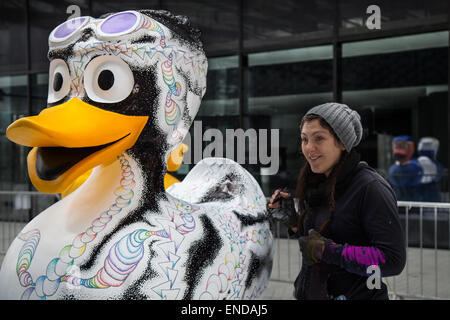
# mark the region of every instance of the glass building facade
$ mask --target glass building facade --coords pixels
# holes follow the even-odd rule
[[[248,135],[243,165],[257,178],[267,196],[278,186],[295,187],[297,175],[302,164],[298,124],[305,112],[315,105],[331,101],[344,102],[361,113],[365,137],[358,148],[364,160],[386,177],[388,168],[392,164],[391,143],[393,137],[404,134],[411,135],[417,143],[422,136],[432,136],[441,140],[438,161],[447,169],[450,164],[449,132],[450,116],[448,85],[449,63],[449,2],[440,0],[418,1],[414,0],[376,1],[380,12],[380,29],[372,29],[373,12],[368,9],[372,2],[364,0],[310,0],[306,1],[232,0],[225,1],[205,0],[96,1],[90,0],[52,1],[40,0],[9,0],[0,3],[0,190],[34,190],[27,177],[26,158],[29,149],[10,142],[5,136],[6,126],[22,116],[38,114],[46,105],[48,81],[48,36],[52,29],[71,16],[74,4],[82,14],[97,17],[105,13],[136,9],[163,9],[189,17],[194,25],[201,29],[205,50],[209,60],[207,91],[191,131],[191,149],[186,162],[175,175],[181,179],[197,161],[192,146],[200,142],[204,151],[213,140],[207,129],[218,129],[226,137],[230,130],[242,129]],[[279,169],[277,174],[266,175],[270,163],[261,156],[263,141],[265,154],[273,161],[279,154]],[[441,191],[448,200],[448,185],[443,183]],[[251,153],[256,149],[258,153],[257,161],[252,161]],[[225,152],[229,146],[224,138],[222,142]],[[278,138],[271,139],[271,133],[277,131]],[[221,156],[216,149],[211,155]],[[249,132],[256,132],[256,140]]]

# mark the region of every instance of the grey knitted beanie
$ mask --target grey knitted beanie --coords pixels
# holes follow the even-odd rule
[[[316,106],[309,110],[305,115],[314,114],[323,118],[330,126],[334,131],[339,139],[343,144],[348,152],[350,152],[352,148],[358,145],[362,138],[363,130],[360,115],[354,110],[350,109],[347,105],[332,102]]]

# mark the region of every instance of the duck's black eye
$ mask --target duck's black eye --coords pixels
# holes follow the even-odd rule
[[[63,77],[61,73],[60,72],[56,72],[54,76],[53,85],[53,89],[56,93],[57,92],[62,88],[63,82]]]
[[[88,98],[96,102],[103,103],[115,103],[126,99],[132,92],[135,83],[133,73],[127,63],[119,57],[111,55],[103,55],[93,58],[87,65],[83,77],[84,87]]]
[[[98,84],[99,88],[106,91],[113,87],[114,83],[114,74],[109,70],[105,70],[101,71],[98,77]]]
[[[61,59],[55,59],[50,62],[49,79],[49,84],[48,97],[47,102],[50,104],[55,103],[59,101],[69,94],[71,86],[70,72],[67,65],[65,61]]]

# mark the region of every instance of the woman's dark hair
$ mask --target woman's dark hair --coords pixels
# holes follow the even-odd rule
[[[314,184],[319,182],[319,175],[313,173],[307,160],[304,165],[300,171],[297,182],[296,193],[296,197],[298,200],[299,207],[298,231],[301,236],[303,233],[303,222],[307,212],[307,210],[304,204],[306,191],[309,184]],[[335,207],[335,188],[337,177],[349,153],[344,149],[337,164],[333,168],[330,174],[326,180],[325,188],[326,196],[327,194],[331,214],[333,214]],[[308,114],[302,120],[300,126],[300,131],[301,131],[305,122],[310,122],[314,120],[319,120],[320,125],[331,133],[335,139],[335,143],[340,141],[336,134],[329,124],[321,117],[313,114]],[[328,219],[320,228],[319,232],[323,231],[330,221],[332,219]]]

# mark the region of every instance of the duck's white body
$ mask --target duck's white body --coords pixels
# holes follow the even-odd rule
[[[168,156],[182,141],[192,123],[206,89],[207,60],[197,34],[184,18],[163,11],[143,10],[120,12],[103,18],[79,17],[61,24],[49,35],[50,59],[48,108],[44,108],[39,115],[19,119],[7,128],[7,135],[10,140],[33,148],[28,157],[29,176],[35,187],[42,192],[63,193],[76,178],[94,167],[94,172],[84,184],[68,196],[41,213],[26,226],[9,248],[0,271],[0,299],[244,299],[260,297],[269,280],[272,264],[272,239],[263,194],[254,178],[239,165],[228,159],[206,159],[196,165],[183,182],[164,190],[164,178]]]
[[[265,200],[256,182],[242,167],[230,160],[220,159],[205,159],[194,168],[185,181],[171,187],[165,199],[155,199],[158,203],[159,210],[140,210],[140,204],[145,186],[138,163],[129,156],[125,155],[111,164],[96,168],[89,180],[78,189],[40,214],[27,225],[13,242],[6,255],[0,274],[0,299],[109,299],[113,298],[178,299],[241,299],[258,298],[267,285],[272,265],[272,237],[265,213]],[[177,196],[186,196],[198,203],[188,203]],[[248,221],[243,223],[242,216]]]

